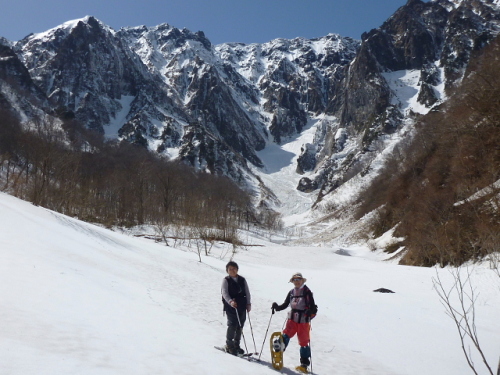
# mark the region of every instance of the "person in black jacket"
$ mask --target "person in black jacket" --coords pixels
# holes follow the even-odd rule
[[[300,347],[300,359],[301,365],[297,367],[298,371],[307,372],[307,368],[310,364],[311,353],[309,344],[310,340],[310,321],[316,316],[317,310],[312,292],[304,283],[308,280],[303,277],[301,273],[297,272],[291,277],[290,282],[294,283],[294,288],[288,293],[283,304],[279,306],[275,301],[272,305],[272,309],[278,311],[284,310],[291,305],[291,309],[288,313],[288,318],[283,334],[284,352],[291,338],[297,333],[298,340]]]
[[[236,262],[230,261],[226,266],[226,272],[229,274],[223,279],[221,289],[223,305],[227,318],[226,347],[226,351],[234,355],[240,355],[244,354],[244,350],[240,348],[240,341],[244,324],[246,320],[246,312],[251,310],[251,297],[247,282],[244,277],[238,275],[239,268]]]

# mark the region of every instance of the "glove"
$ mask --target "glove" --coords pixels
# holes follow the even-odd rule
[[[273,302],[272,307],[273,310],[277,310],[279,306],[278,305],[276,302]]]
[[[247,312],[250,312],[251,310],[251,304],[247,304],[246,308],[247,306]]]

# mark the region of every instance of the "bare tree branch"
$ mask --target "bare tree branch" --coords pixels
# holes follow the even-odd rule
[[[474,349],[480,356],[484,364],[491,375],[494,375],[491,367],[487,361],[479,341],[476,323],[476,313],[475,308],[478,296],[471,280],[472,271],[467,266],[466,271],[466,276],[464,279],[460,268],[450,268],[449,271],[453,278],[453,285],[447,290],[444,285],[436,268],[436,276],[433,280],[433,284],[442,304],[445,308],[446,313],[454,322],[460,338],[462,350],[469,366],[476,375],[478,374],[477,370],[472,358],[471,346],[467,342],[472,342]],[[458,298],[458,306],[452,301],[454,297]]]

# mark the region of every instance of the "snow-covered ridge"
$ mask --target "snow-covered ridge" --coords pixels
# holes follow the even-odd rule
[[[449,12],[468,4],[470,2],[467,0],[431,0],[432,2],[441,4]],[[472,3],[473,8],[479,5],[485,5],[492,8],[496,10],[500,9],[500,0],[480,0],[475,3],[476,4]]]
[[[243,76],[253,82],[258,82],[262,75],[278,62],[283,59],[295,63],[300,63],[300,59],[310,60],[316,66],[320,69],[325,70],[328,65],[323,63],[325,58],[334,54],[339,54],[339,60],[343,60],[341,55],[350,56],[355,54],[360,42],[351,38],[342,37],[337,34],[330,34],[321,38],[308,39],[300,37],[292,39],[288,39],[278,38],[266,43],[258,44],[226,43],[215,46],[216,51],[222,60],[232,63],[238,72]]]
[[[118,35],[126,40],[132,51],[137,54],[152,73],[159,73],[163,80],[173,88],[176,83],[171,80],[176,78],[174,72],[182,69],[197,58],[209,64],[214,64],[214,57],[210,43],[201,33],[193,33],[186,29],[179,29],[165,23],[157,26],[151,27],[144,26],[123,28],[118,31]]]
[[[63,33],[66,35],[70,33],[81,22],[84,24],[88,24],[91,19],[97,21],[102,28],[106,29],[114,34],[114,30],[100,21],[96,19],[92,16],[85,16],[85,17],[78,19],[67,21],[60,25],[50,29],[44,32],[36,33],[27,37],[33,40],[37,40],[42,42],[47,41],[54,37],[56,33],[60,34]]]

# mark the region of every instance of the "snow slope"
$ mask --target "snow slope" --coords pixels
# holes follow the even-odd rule
[[[223,345],[225,328],[220,299],[220,285],[230,253],[220,243],[199,263],[198,255],[187,249],[176,249],[147,240],[114,232],[49,211],[0,193],[0,374],[190,374],[276,374],[269,366],[268,344],[264,345],[263,364],[250,363],[215,350],[212,345]],[[452,321],[446,316],[432,285],[436,270],[406,267],[378,261],[375,255],[363,249],[289,247],[267,243],[247,233],[243,240],[254,245],[238,250],[235,258],[252,291],[253,306],[251,317],[258,352],[271,316],[270,307],[273,301],[282,302],[291,285],[286,282],[295,271],[303,272],[319,306],[319,315],[313,320],[312,341],[313,365],[315,374],[412,375],[454,375],[469,374]],[[488,360],[494,365],[498,361],[500,342],[500,305],[498,276],[485,267],[476,267],[472,279],[480,294],[476,304],[478,332]],[[294,337],[285,355],[285,374],[291,374],[298,361],[298,346]],[[281,312],[272,316],[270,332],[280,330],[286,315]],[[249,348],[254,349],[248,324],[244,330]],[[446,283],[452,281],[448,270],[437,270]],[[395,294],[372,293],[379,287],[391,288]],[[486,373],[477,356],[475,361],[481,375]]]

